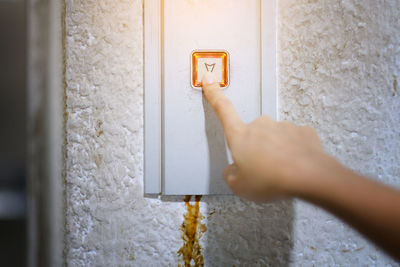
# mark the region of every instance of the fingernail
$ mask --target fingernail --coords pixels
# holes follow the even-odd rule
[[[231,184],[235,182],[237,178],[237,176],[235,174],[231,173],[232,174],[228,174],[226,178],[226,182],[229,184]]]
[[[223,175],[225,180],[228,184],[233,184],[237,179],[238,172],[237,168],[235,164],[233,164],[226,168]]]
[[[210,72],[206,72],[203,76],[202,81],[203,85],[211,84],[215,82],[216,82],[216,78],[214,74]]]

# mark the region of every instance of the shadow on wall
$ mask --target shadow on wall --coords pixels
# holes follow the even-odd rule
[[[203,196],[200,203],[207,203],[207,214],[202,214],[206,219],[199,220],[197,226],[201,223],[206,223],[207,229],[200,241],[203,246],[202,254],[204,258],[205,266],[290,266],[290,256],[293,245],[292,227],[294,218],[293,200],[289,200],[266,204],[259,205],[248,201],[243,200],[235,196],[225,196]],[[180,202],[184,203],[184,196],[161,196],[162,202]],[[148,195],[145,197],[152,197]]]
[[[208,204],[207,225],[208,229],[205,236],[205,244],[203,253],[207,266],[288,266],[290,262],[290,253],[293,247],[292,228],[294,213],[293,205],[292,201],[282,201],[274,203],[259,205],[242,200],[235,196],[211,197],[206,196],[202,200]]]
[[[232,195],[218,196],[205,196],[201,199],[201,203],[207,203],[207,214],[202,214],[206,219],[198,223],[207,223],[207,230],[200,243],[204,244],[203,253],[205,266],[288,266],[290,262],[290,253],[293,247],[292,226],[294,218],[293,201],[281,201],[273,203],[260,205],[244,200]],[[223,130],[217,117],[207,101],[203,99],[206,135],[209,149],[210,174],[216,178],[210,180],[210,193],[216,193],[222,189],[228,193],[230,192],[222,177],[223,170],[228,163],[228,159]],[[184,202],[184,196],[161,196],[161,201]]]
[[[207,219],[207,231],[205,235],[205,245],[203,253],[206,266],[287,266],[290,262],[290,252],[293,246],[292,227],[294,212],[292,201],[284,201],[261,205],[242,200],[234,196],[204,196],[202,201],[208,204],[208,214],[203,214]],[[209,190],[211,194],[221,190],[230,192],[222,177],[224,169],[228,164],[228,159],[222,127],[215,113],[203,95],[203,102],[206,134],[209,148],[210,170],[210,176],[214,178],[210,180],[210,186]]]
[[[290,266],[290,256],[293,245],[292,227],[294,218],[293,200],[289,200],[266,204],[259,205],[248,201],[243,200],[235,196],[227,196],[203,196],[200,203],[207,203],[207,214],[201,214],[207,219],[198,221],[197,226],[201,223],[206,223],[207,229],[200,242],[203,246],[202,254],[204,258],[205,266]],[[184,196],[161,196],[162,202],[184,202]],[[145,197],[152,197],[148,195]]]
[[[202,101],[204,112],[205,124],[205,128],[208,148],[209,158],[209,175],[210,179],[209,190],[209,194],[215,194],[223,192],[225,194],[231,194],[229,188],[221,178],[223,174],[225,167],[229,164],[228,157],[228,153],[225,141],[223,129],[221,124],[216,114],[212,109],[209,103],[206,99],[204,95],[202,95]]]

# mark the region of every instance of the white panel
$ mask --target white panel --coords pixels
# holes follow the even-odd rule
[[[276,119],[277,100],[276,89],[276,20],[275,0],[242,0],[238,1],[222,0],[181,0],[167,1],[145,0],[144,40],[145,46],[145,193],[182,194],[223,194],[230,193],[222,179],[222,173],[227,164],[231,162],[220,123],[215,114],[203,97],[201,91],[191,87],[191,52],[198,49],[213,50],[227,50],[230,55],[230,86],[223,91],[234,104],[243,120],[248,123],[263,113]]]
[[[190,87],[190,56],[192,51],[198,49],[224,49],[230,53],[230,86],[225,90],[225,94],[231,99],[243,120],[249,122],[260,115],[260,68],[261,64],[260,43],[260,2],[255,0],[230,1],[226,0],[208,0],[199,1],[177,0],[164,2],[164,160],[164,194],[203,194],[230,193],[222,178],[222,173],[228,162],[228,158],[222,129],[214,113],[203,99],[201,92]]]
[[[162,138],[161,129],[161,56],[161,17],[160,2],[155,0],[145,1],[144,10],[144,29],[145,55],[144,59],[145,63],[144,68],[144,118],[145,122],[144,127],[144,174],[145,178],[144,185],[144,192],[147,194],[157,194],[161,193],[161,162],[162,158],[161,147]]]
[[[275,1],[261,0],[261,33],[262,47],[261,51],[262,55],[262,70],[261,74],[262,78],[262,114],[267,115],[277,120],[277,87],[276,72],[277,74],[276,65],[276,11],[276,6]]]

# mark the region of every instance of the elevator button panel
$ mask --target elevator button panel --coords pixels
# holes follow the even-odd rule
[[[276,28],[277,0],[180,0],[166,1],[143,0],[144,6],[144,159],[144,194],[181,195],[226,195],[232,193],[222,177],[226,167],[233,162],[221,124],[202,91],[202,79],[207,72],[214,74],[226,97],[231,101],[240,117],[245,123],[249,123],[263,114],[277,120],[276,39]]]

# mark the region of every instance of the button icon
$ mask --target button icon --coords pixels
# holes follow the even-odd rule
[[[216,64],[217,63],[211,64],[204,63],[208,72],[213,72],[214,68]]]
[[[201,82],[203,76],[206,72],[210,72],[214,73],[221,87],[224,88],[229,85],[229,52],[222,50],[196,50],[192,52],[191,61],[191,84],[193,88],[201,88],[202,85]]]

